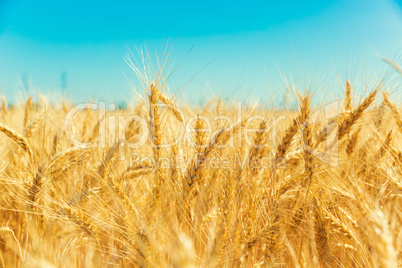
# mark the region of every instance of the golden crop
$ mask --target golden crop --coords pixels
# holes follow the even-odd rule
[[[339,114],[325,121],[312,122],[313,115],[320,109],[313,106],[311,91],[298,96],[299,107],[295,110],[266,110],[243,107],[240,119],[238,109],[217,99],[200,108],[180,104],[170,96],[162,79],[155,79],[144,84],[149,99],[138,101],[135,107],[111,111],[82,107],[71,114],[73,106],[64,101],[58,104],[36,103],[32,99],[10,108],[6,104],[2,107],[0,129],[0,211],[0,264],[4,267],[290,267],[396,267],[402,263],[402,135],[402,116],[396,104],[390,99],[381,83],[366,92],[365,98],[354,103],[352,84],[347,80],[344,99],[339,108]]]

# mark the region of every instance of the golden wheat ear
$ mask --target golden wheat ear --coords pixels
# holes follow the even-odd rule
[[[166,104],[170,109],[177,120],[181,122],[184,122],[184,116],[182,112],[178,107],[174,101],[163,94],[161,93],[159,96],[160,101]]]
[[[266,145],[267,138],[268,134],[267,130],[268,130],[267,122],[264,119],[264,121],[260,123],[259,130],[256,135],[254,139],[253,147],[250,152],[249,156],[249,160],[248,167],[250,167],[251,174],[252,176],[256,176],[259,172],[260,168],[260,165],[256,165],[255,163],[259,163],[259,162],[264,156],[267,150]]]
[[[38,169],[36,173],[33,177],[29,182],[28,193],[28,197],[31,203],[31,207],[33,208],[37,199],[39,192],[40,192],[44,174],[43,173],[44,169],[44,165],[41,165]]]
[[[394,136],[393,131],[394,130],[390,130],[387,135],[386,138],[378,151],[375,157],[376,160],[379,161],[383,158],[385,154],[389,149]]]
[[[402,116],[397,107],[393,104],[391,102],[389,99],[388,95],[385,92],[383,95],[383,102],[392,112],[396,121],[398,127],[402,132]]]
[[[160,146],[162,141],[161,138],[161,124],[158,104],[160,99],[160,92],[158,88],[153,84],[151,84],[150,89],[149,99],[150,111],[149,116],[150,114],[150,119],[151,135],[153,143],[154,149],[154,153],[155,161],[159,161],[160,151]]]
[[[344,106],[345,112],[350,112],[352,109],[352,97],[351,88],[351,84],[349,80],[346,80],[345,100],[345,102]]]
[[[402,75],[402,69],[399,65],[392,61],[388,59],[384,58],[382,59],[389,64],[401,75]]]
[[[327,227],[327,220],[322,210],[322,205],[316,196],[313,200],[314,220],[314,229],[315,235],[316,248],[320,263],[321,267],[327,267],[331,262],[331,256],[329,242]]]
[[[301,127],[307,119],[307,115],[306,110],[311,108],[310,107],[310,100],[309,96],[308,96],[303,99],[301,106],[301,109],[298,116],[294,119],[291,125],[286,129],[286,133],[285,135],[280,142],[277,148],[277,151],[275,157],[278,161],[279,160],[284,157],[286,153],[290,147],[293,139]]]
[[[99,227],[95,225],[89,217],[80,211],[66,204],[63,208],[69,219],[72,221],[79,227],[86,232],[89,236],[94,237],[99,243],[101,240],[98,235],[100,230],[99,231]]]
[[[16,131],[12,129],[1,123],[0,124],[0,132],[2,132],[6,135],[12,140],[20,146],[24,151],[28,153],[31,158],[32,156],[32,152],[31,147],[30,147],[28,142],[24,136]]]
[[[104,178],[111,166],[119,151],[121,146],[124,146],[124,143],[120,140],[113,146],[108,149],[105,157],[101,163],[98,168],[98,173],[101,178]]]
[[[348,141],[346,148],[346,152],[349,158],[351,156],[353,152],[356,147],[360,133],[360,132],[362,128],[360,127],[352,134]]]
[[[310,115],[311,111],[310,104],[310,99],[307,95],[304,102],[302,111],[305,122],[301,122],[302,126],[303,148],[304,148],[303,153],[305,165],[305,169],[304,173],[306,177],[307,195],[309,194],[311,184],[313,179],[314,165],[314,156],[312,150],[313,150],[312,131],[312,126],[309,122]]]
[[[351,132],[352,126],[354,126],[358,120],[358,119],[362,117],[364,112],[374,101],[376,96],[380,89],[380,85],[374,90],[372,91],[356,109],[347,113],[343,114],[343,116],[338,124],[337,140],[341,141],[341,140]],[[327,136],[327,132],[330,131],[329,126],[325,126],[321,131],[316,139],[315,148],[325,140]],[[335,144],[335,140],[333,144]]]
[[[46,114],[47,109],[47,105],[46,102],[43,102],[43,110],[39,116],[25,128],[24,127],[23,133],[26,138],[29,138],[35,131],[38,125],[43,121]]]
[[[365,110],[373,103],[378,92],[380,88],[378,87],[377,89],[373,90],[361,104],[352,112],[344,117],[342,122],[339,124],[338,131],[338,140],[342,140],[351,130],[352,126],[356,123],[359,118],[361,118]]]
[[[189,172],[187,180],[188,187],[189,185],[190,189],[195,180],[201,180],[202,173],[201,172],[199,164],[197,163],[199,158],[202,162],[203,158],[203,151],[205,147],[206,143],[206,133],[203,131],[204,127],[204,120],[198,116],[195,120],[195,139],[196,153],[196,157],[197,159],[193,158],[190,164]]]

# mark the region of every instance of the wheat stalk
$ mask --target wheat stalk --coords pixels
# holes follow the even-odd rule
[[[7,115],[8,111],[8,107],[6,98],[4,97],[2,97],[2,107],[1,109],[3,113],[3,115]]]
[[[293,121],[291,125],[286,129],[286,133],[284,137],[282,139],[277,148],[276,159],[279,159],[284,157],[292,142],[293,138],[296,134],[300,128],[300,124],[303,124],[306,120],[308,118],[304,117],[307,115],[305,112],[306,107],[309,105],[309,97],[305,97],[302,102],[301,110],[299,114]]]
[[[29,117],[29,113],[31,109],[32,103],[32,96],[30,96],[27,101],[25,105],[24,119],[23,128],[25,129],[27,126]]]

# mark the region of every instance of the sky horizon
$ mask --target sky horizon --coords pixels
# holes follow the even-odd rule
[[[276,89],[283,87],[281,72],[288,78],[299,76],[297,68],[301,68],[301,77],[306,80],[325,80],[325,94],[337,94],[337,88],[343,79],[358,79],[359,73],[364,67],[375,76],[388,67],[380,58],[387,57],[400,62],[402,42],[402,7],[400,2],[391,0],[347,1],[288,1],[284,3],[269,3],[254,1],[245,4],[239,1],[190,3],[183,1],[168,3],[157,1],[142,2],[122,1],[117,3],[89,1],[82,3],[75,1],[63,2],[17,0],[11,1],[0,1],[0,93],[12,102],[20,100],[22,96],[42,92],[56,97],[64,95],[76,102],[95,100],[109,100],[118,101],[129,100],[133,94],[130,81],[142,92],[134,74],[124,59],[131,49],[135,54],[136,48],[146,46],[150,53],[161,55],[168,42],[173,69],[179,65],[168,84],[172,92],[181,91],[183,86],[188,84],[181,94],[181,98],[192,102],[215,95],[224,99],[245,98],[265,100],[273,95],[280,100],[280,93],[276,93]]]

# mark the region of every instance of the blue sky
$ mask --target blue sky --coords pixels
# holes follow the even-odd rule
[[[118,100],[128,99],[133,94],[127,79],[136,83],[135,77],[124,60],[128,51],[146,45],[150,52],[162,53],[167,41],[172,49],[172,64],[181,64],[170,81],[172,91],[179,90],[197,73],[182,94],[182,98],[192,101],[215,94],[223,98],[249,98],[266,99],[274,93],[276,88],[281,88],[282,80],[278,68],[288,77],[296,74],[296,60],[302,72],[303,79],[313,76],[318,80],[322,75],[327,83],[326,94],[337,94],[337,78],[345,79],[355,75],[364,65],[370,70],[379,70],[384,67],[379,57],[401,57],[402,39],[402,4],[392,0],[294,1],[174,1],[84,1],[56,1],[0,0],[0,92],[11,100],[19,99],[24,84],[29,86],[27,94],[39,91],[57,96],[61,94],[61,74],[65,72],[67,79],[67,96],[77,102],[93,99],[103,100],[107,99]],[[189,55],[181,62],[191,47]]]

